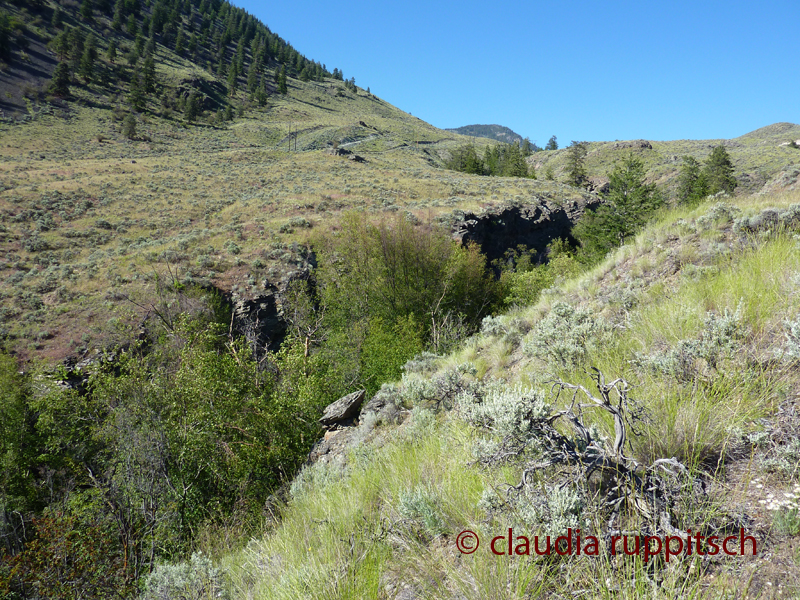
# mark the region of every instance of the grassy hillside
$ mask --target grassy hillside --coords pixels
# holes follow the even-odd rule
[[[452,131],[464,135],[487,138],[509,144],[516,143],[522,143],[524,138],[509,128],[501,125],[468,125],[457,128],[448,129],[447,131]]]
[[[615,161],[632,152],[644,162],[650,181],[656,183],[670,195],[674,194],[683,155],[691,156],[701,162],[705,160],[715,146],[723,145],[731,157],[738,183],[737,193],[753,193],[761,191],[778,191],[789,188],[796,189],[800,175],[800,150],[789,144],[800,139],[800,125],[788,123],[776,123],[730,140],[692,140],[658,141],[641,140],[604,142],[589,142],[585,164],[589,177],[606,181]],[[536,153],[528,159],[542,178],[549,169],[557,180],[565,178],[567,148]]]
[[[796,240],[799,193],[741,196],[725,204],[706,203],[691,211],[672,210],[588,273],[557,284],[539,303],[484,322],[483,330],[452,355],[408,362],[402,381],[381,389],[381,411],[365,414],[354,430],[334,433],[349,438],[349,449],[332,460],[309,467],[293,482],[290,500],[264,534],[233,553],[217,547],[220,591],[236,598],[523,598],[580,596],[589,598],[796,597],[800,590],[800,556],[797,499],[800,494],[796,363],[800,350],[800,253]],[[602,538],[610,512],[597,503],[605,488],[586,484],[568,466],[541,468],[546,441],[528,428],[535,410],[569,408],[572,393],[557,395],[554,380],[594,387],[588,366],[600,368],[607,380],[623,376],[631,385],[642,420],[629,431],[630,456],[643,466],[673,456],[689,468],[689,484],[671,503],[672,525],[704,534],[743,529],[757,539],[757,556],[682,556],[668,561],[620,556],[497,556],[490,551],[491,536],[505,536],[509,526],[519,535],[564,534],[568,523]],[[615,434],[613,421],[585,406],[578,419],[598,429],[592,435],[607,449]],[[653,528],[632,506],[615,517],[636,532]],[[481,544],[473,554],[460,554],[456,544],[462,529],[477,533]],[[524,433],[537,442],[527,450],[499,457],[496,452]]]
[[[258,297],[266,284],[280,284],[304,266],[304,247],[311,231],[333,228],[343,212],[354,209],[376,215],[412,214],[421,221],[435,220],[439,214],[548,197],[561,200],[581,197],[581,193],[556,183],[509,179],[491,181],[438,170],[450,149],[468,138],[437,129],[329,73],[307,80],[292,64],[314,65],[261,25],[255,38],[256,51],[246,44],[239,91],[229,96],[229,80],[206,67],[217,46],[200,44],[193,58],[176,53],[174,32],[155,36],[155,92],[148,95],[143,111],[130,107],[130,87],[136,70],[122,56],[136,44],[136,38],[112,27],[112,14],[97,14],[92,24],[78,17],[77,6],[64,7],[64,23],[59,29],[50,25],[57,4],[45,1],[38,7],[7,6],[16,23],[26,24],[17,33],[2,81],[11,116],[16,102],[24,100],[25,112],[0,123],[0,209],[3,231],[0,294],[3,298],[2,333],[17,354],[57,360],[123,341],[146,314],[137,304],[148,305],[157,277],[214,286],[239,298]],[[22,47],[37,48],[53,70],[58,56],[45,44],[70,26],[98,39],[97,79],[88,82],[74,73],[68,99],[46,97],[46,80],[30,80]],[[219,3],[206,19],[198,8],[180,17],[185,37],[208,21],[215,40],[231,17]],[[260,54],[259,35],[273,48],[258,72],[270,94],[264,107],[245,89],[247,71]],[[202,98],[201,113],[191,122],[182,111],[192,90]],[[276,73],[288,67],[287,94],[277,92]],[[132,114],[137,132],[132,139],[122,133],[123,122]],[[110,40],[118,40],[119,54],[114,63],[105,55]],[[234,39],[226,44],[225,57],[232,66],[238,48]],[[156,8],[152,6],[140,12],[140,27]],[[344,150],[362,157],[364,162],[350,161]],[[342,155],[328,154],[337,145]]]

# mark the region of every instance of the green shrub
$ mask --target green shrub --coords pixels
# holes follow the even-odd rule
[[[551,407],[544,399],[544,394],[537,390],[518,384],[512,387],[500,382],[484,384],[458,396],[457,407],[461,416],[473,425],[491,429],[502,437],[511,435],[518,436],[525,436],[531,433],[532,427],[535,423],[549,415]]]
[[[742,304],[732,313],[726,308],[722,316],[708,311],[704,320],[704,328],[697,339],[681,340],[675,347],[663,352],[647,355],[639,355],[636,359],[637,363],[659,373],[670,376],[682,382],[689,382],[700,376],[710,377],[713,373],[708,370],[717,371],[723,358],[730,357],[741,347],[747,331],[742,321]]]
[[[539,321],[523,342],[523,351],[545,360],[555,369],[573,369],[584,362],[591,348],[601,346],[610,336],[610,326],[602,317],[596,316],[588,309],[574,307],[566,303],[560,302],[554,305],[546,317]]]
[[[213,566],[211,560],[200,552],[192,553],[189,561],[176,564],[163,564],[156,567],[145,580],[145,586],[139,600],[173,600],[179,598],[183,600],[213,600],[229,598],[221,571]]]
[[[398,499],[398,511],[403,519],[411,522],[417,527],[429,538],[434,538],[449,532],[449,528],[440,507],[441,501],[433,491],[427,487],[418,486],[413,489],[402,491]]]

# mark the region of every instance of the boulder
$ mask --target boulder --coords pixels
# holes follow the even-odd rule
[[[343,397],[326,407],[322,416],[318,421],[323,425],[328,426],[351,419],[358,415],[360,407],[364,400],[366,391],[362,389]]]

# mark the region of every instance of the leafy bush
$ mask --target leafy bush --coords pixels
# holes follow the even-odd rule
[[[610,326],[602,317],[596,316],[588,309],[574,307],[566,303],[560,302],[554,305],[548,315],[538,323],[524,341],[523,346],[524,351],[547,361],[552,367],[562,369],[572,369],[584,362],[590,348],[600,346],[610,335]]]

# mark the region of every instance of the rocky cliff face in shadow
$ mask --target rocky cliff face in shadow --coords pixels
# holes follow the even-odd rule
[[[465,245],[471,242],[477,243],[489,262],[502,258],[507,250],[522,244],[543,254],[549,242],[561,237],[572,242],[571,229],[586,210],[596,208],[601,200],[596,196],[588,196],[580,200],[569,200],[560,204],[550,200],[540,200],[527,204],[493,207],[480,214],[466,213],[452,225],[453,238]]]

